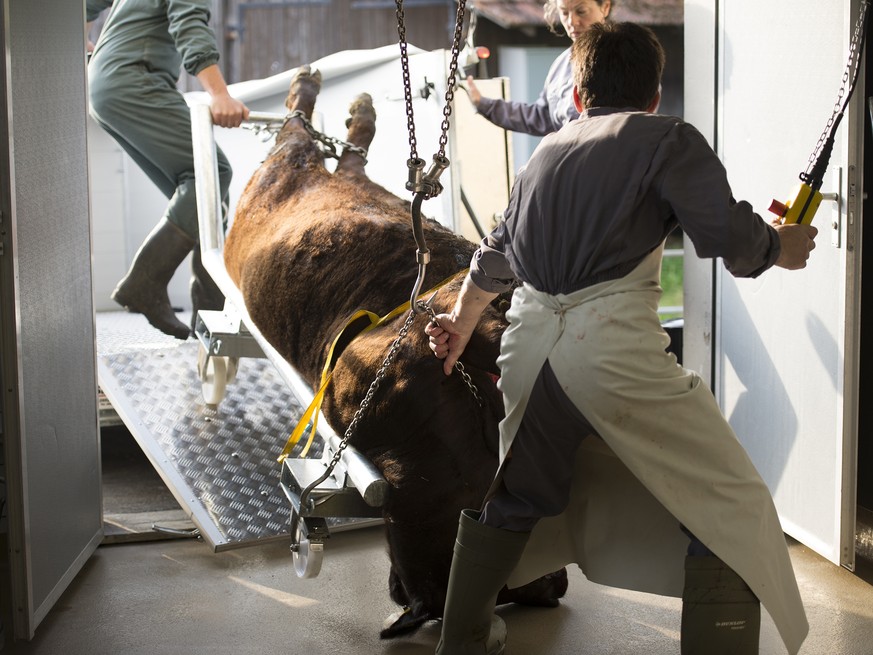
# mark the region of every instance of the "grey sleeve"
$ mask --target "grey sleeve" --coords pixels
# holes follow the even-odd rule
[[[496,125],[508,130],[530,134],[536,136],[544,136],[558,130],[561,126],[555,124],[552,118],[546,96],[545,87],[534,103],[525,103],[492,98],[482,98],[477,108],[478,113]]]
[[[210,3],[204,0],[168,0],[168,9],[169,31],[181,56],[184,69],[190,74],[195,76],[205,68],[218,62],[219,58],[214,32],[209,25],[210,13]]]
[[[97,19],[102,12],[113,4],[113,0],[86,0],[86,21],[91,22]]]
[[[488,292],[499,293],[511,290],[515,285],[516,279],[507,261],[503,251],[505,235],[505,222],[502,222],[488,235],[483,239],[478,250],[474,254],[470,266],[469,274],[472,281],[479,287]]]
[[[723,165],[701,134],[689,124],[680,123],[666,135],[655,158],[662,158],[663,167],[660,188],[661,196],[670,206],[680,224],[693,243],[696,253],[703,258],[721,257],[727,270],[736,277],[756,277],[773,265],[780,254],[780,244],[776,230],[756,213],[748,202],[734,200]]]

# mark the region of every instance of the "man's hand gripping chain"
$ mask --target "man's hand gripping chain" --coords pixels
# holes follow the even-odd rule
[[[482,400],[475,385],[472,380],[471,376],[466,372],[464,366],[460,361],[456,361],[454,366],[470,390],[479,407],[483,405]],[[436,291],[425,301],[418,301],[419,309],[422,310],[421,313],[427,313],[430,319],[429,322],[436,327],[441,327],[437,319],[437,316],[432,306],[432,303],[437,293]]]

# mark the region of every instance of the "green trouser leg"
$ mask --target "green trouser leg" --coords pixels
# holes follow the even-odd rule
[[[493,613],[498,594],[518,562],[529,538],[529,534],[497,529],[478,523],[478,512],[464,510],[461,514],[449,580],[440,641],[435,655],[499,655],[504,652],[506,632],[505,623]]]
[[[715,556],[688,556],[685,562],[685,586],[683,594],[681,633],[681,655],[756,655],[759,651],[760,617],[760,602],[745,582],[731,569]]]
[[[176,317],[168,297],[167,287],[175,271],[196,243],[183,230],[163,218],[145,240],[136,254],[127,274],[118,284],[112,294],[112,299],[130,311],[143,314],[154,327],[167,334],[185,340],[190,334],[190,329]]]

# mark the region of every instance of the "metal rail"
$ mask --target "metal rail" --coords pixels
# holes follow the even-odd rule
[[[242,294],[228,275],[223,259],[224,237],[216,152],[211,113],[208,105],[198,104],[191,107],[193,149],[202,263],[227,299],[240,313],[245,324],[281,377],[305,408],[312,402],[314,395],[309,386],[292,367],[263,336],[248,315]],[[348,477],[369,506],[378,507],[384,503],[389,486],[374,465],[350,445],[341,454],[340,462]],[[322,420],[317,427],[326,445],[325,458],[329,460],[339,447],[341,440]],[[262,126],[285,122],[285,115],[261,112],[251,112],[246,124]]]

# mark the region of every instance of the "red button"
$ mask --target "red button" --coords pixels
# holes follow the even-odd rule
[[[774,199],[769,207],[769,211],[781,217],[785,216],[789,208],[783,203],[779,201]]]

